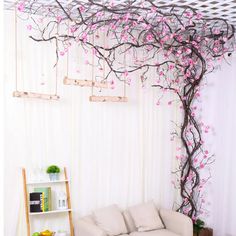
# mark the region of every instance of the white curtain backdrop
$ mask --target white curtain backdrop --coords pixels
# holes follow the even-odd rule
[[[235,222],[236,218],[236,173],[235,168],[236,164],[235,151],[236,141],[235,137],[236,129],[236,57],[235,53],[231,58],[227,58],[229,64],[225,63],[221,65],[221,69],[210,75],[207,80],[208,86],[204,89],[203,98],[203,105],[202,103],[204,121],[211,126],[213,130],[213,135],[208,136],[207,144],[211,152],[215,154],[215,162],[212,167],[212,176],[210,188],[210,207],[209,205],[210,213],[209,224],[213,226],[215,236],[236,236],[236,226]]]
[[[172,163],[176,144],[170,141],[171,121],[176,119],[176,108],[165,106],[156,107],[157,90],[148,86],[142,90],[138,77],[133,77],[132,87],[127,88],[128,103],[90,103],[88,99],[92,89],[63,85],[63,79],[66,73],[66,67],[65,58],[60,61],[58,80],[58,92],[61,97],[60,101],[48,101],[13,98],[12,93],[15,89],[15,27],[14,12],[5,12],[5,62],[6,72],[4,77],[5,87],[5,137],[6,141],[5,164],[5,235],[25,235],[25,223],[23,207],[21,175],[21,167],[26,167],[29,178],[35,177],[31,174],[51,164],[68,167],[71,183],[71,193],[75,236],[77,231],[77,221],[79,217],[90,213],[93,209],[116,203],[122,208],[151,199],[163,207],[172,208],[174,191],[171,185],[171,173],[174,163]],[[18,59],[18,89],[54,93],[55,71],[52,67],[55,60],[55,52],[52,44],[38,44],[27,38],[26,26],[24,22],[18,21],[17,55]],[[84,66],[84,61],[77,49],[76,53],[71,52],[69,60],[69,76],[73,78],[90,79],[91,68]],[[54,217],[30,217],[33,227],[32,232],[48,228],[56,230],[69,228],[64,224],[59,222],[65,222],[65,215]],[[75,63],[79,68],[81,74],[75,73]],[[113,92],[121,95],[121,90]]]
[[[20,167],[26,167],[30,178],[34,172],[51,164],[55,164],[67,167],[71,181],[71,189],[74,226],[77,233],[77,221],[79,217],[90,213],[93,209],[111,204],[117,203],[121,208],[147,200],[153,199],[161,206],[171,208],[173,203],[174,191],[171,185],[171,170],[175,167],[174,158],[177,143],[170,141],[170,133],[173,128],[170,121],[179,119],[176,107],[156,106],[157,91],[149,86],[143,89],[134,75],[131,87],[127,88],[129,103],[122,104],[98,103],[89,103],[88,98],[91,94],[91,90],[87,88],[64,86],[62,81],[66,73],[66,67],[65,58],[60,61],[58,80],[58,92],[61,97],[60,101],[48,101],[13,98],[12,93],[15,88],[15,39],[14,12],[5,12],[5,64],[6,72],[4,77],[5,99],[5,193],[5,235],[25,235],[25,225],[23,208],[21,174]],[[208,196],[210,200],[210,218],[206,220],[210,226],[214,228],[214,236],[235,236],[236,200],[236,175],[234,169],[236,164],[234,151],[236,143],[234,136],[236,132],[236,114],[235,110],[236,94],[236,61],[235,56],[231,61],[232,66],[224,64],[221,70],[209,76],[208,81],[208,86],[204,91],[204,100],[202,104],[204,120],[214,128],[214,135],[207,140],[210,150],[215,153],[216,161],[212,169],[211,189]],[[54,91],[55,71],[52,66],[55,59],[52,45],[35,44],[24,35],[26,26],[19,22],[18,27],[18,73],[19,89],[47,92]],[[91,70],[82,63],[86,59],[78,51],[70,54],[69,62],[69,76],[73,78],[90,79]],[[54,230],[67,228],[66,224],[58,224],[66,219],[63,215],[54,219],[49,217],[41,218],[39,224],[36,218],[32,218],[33,230],[41,230],[48,227]],[[75,73],[77,64],[81,73]],[[164,105],[171,98],[165,98]]]

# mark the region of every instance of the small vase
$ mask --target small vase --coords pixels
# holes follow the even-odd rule
[[[49,173],[50,182],[51,181],[55,181],[59,180],[59,173]]]

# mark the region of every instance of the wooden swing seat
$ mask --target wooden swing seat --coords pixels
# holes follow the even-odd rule
[[[107,90],[108,86],[108,83],[106,82],[102,82],[89,80],[85,80],[71,79],[67,77],[65,77],[63,82],[65,86],[66,85],[72,85],[84,87],[89,87],[106,88]]]
[[[59,100],[60,97],[58,95],[54,95],[48,94],[37,93],[22,91],[14,91],[13,93],[13,97],[24,98],[29,98],[49,100]]]
[[[90,102],[128,102],[128,98],[127,97],[119,96],[90,96],[89,98]]]

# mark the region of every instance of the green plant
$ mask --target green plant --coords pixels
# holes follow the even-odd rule
[[[52,165],[48,167],[46,172],[49,174],[52,173],[60,173],[60,168],[59,167],[55,165]]]
[[[193,226],[194,234],[195,232],[198,236],[200,232],[204,227],[205,225],[205,222],[199,219],[197,219],[194,223],[193,221]]]

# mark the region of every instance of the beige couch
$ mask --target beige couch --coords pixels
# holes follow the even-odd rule
[[[159,212],[160,217],[165,227],[162,229],[155,230],[143,232],[138,232],[133,220],[128,210],[122,212],[127,229],[127,234],[120,234],[120,236],[129,236],[127,235],[134,236],[193,236],[193,229],[192,220],[188,217],[180,213],[169,210],[164,209],[160,209]],[[79,220],[78,225],[78,236],[108,236],[101,228],[99,228],[96,224],[93,216],[88,216]]]

